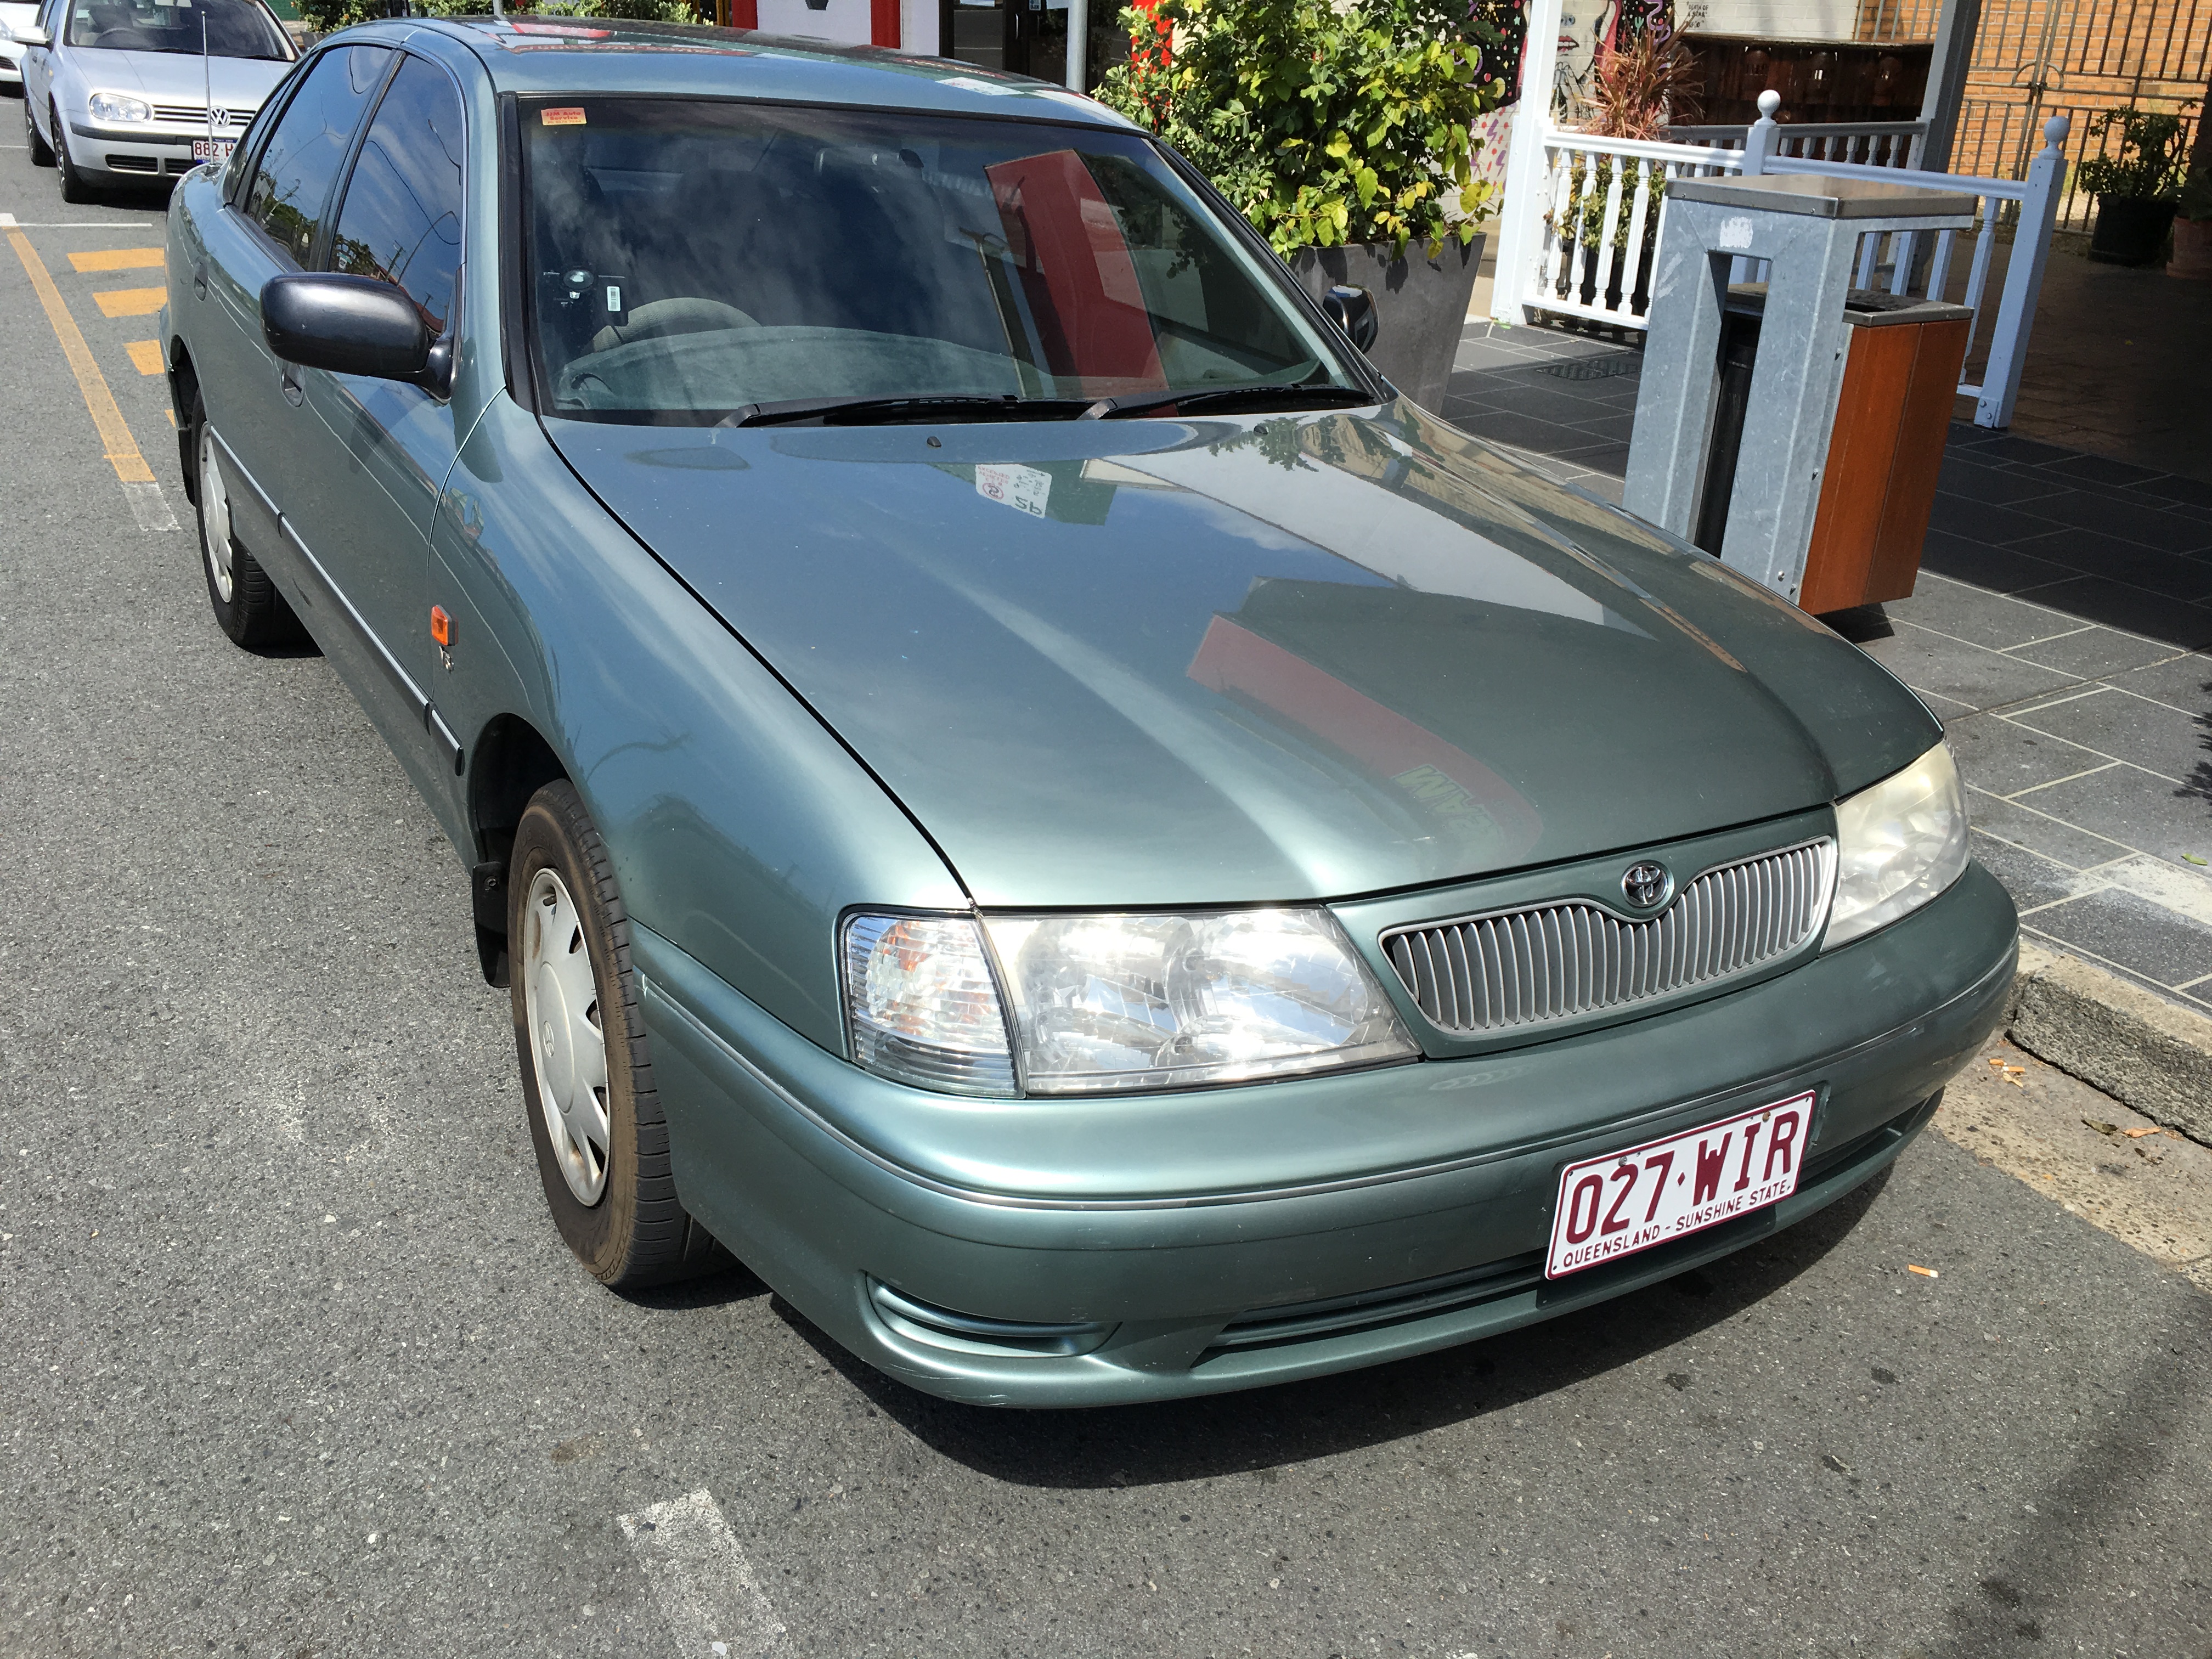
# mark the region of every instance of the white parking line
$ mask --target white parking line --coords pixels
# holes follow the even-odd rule
[[[0,212],[0,228],[53,228],[119,230],[124,229],[142,230],[153,228],[150,222],[18,222],[11,213]]]
[[[617,1520],[650,1583],[683,1659],[762,1659],[787,1653],[786,1632],[755,1578],[750,1562],[732,1534],[709,1491],[702,1489]]]

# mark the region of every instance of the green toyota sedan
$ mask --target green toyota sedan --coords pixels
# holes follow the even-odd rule
[[[1356,289],[1318,305],[1183,160],[1086,99],[939,60],[708,29],[492,19],[371,24],[306,55],[230,157],[186,177],[170,212],[164,345],[215,617],[242,647],[310,635],[380,728],[461,852],[486,979],[510,990],[523,1103],[555,1224],[592,1274],[625,1291],[737,1257],[857,1356],[921,1389],[975,1403],[1074,1407],[1236,1389],[1440,1349],[1620,1295],[1766,1237],[1881,1172],[1999,1018],[2016,955],[2014,908],[1968,853],[1961,789],[1938,723],[1908,690],[1823,626],[1654,527],[1534,473],[1401,398],[1364,359],[1374,311]]]

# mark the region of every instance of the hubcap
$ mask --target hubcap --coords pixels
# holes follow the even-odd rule
[[[587,1207],[599,1201],[605,1189],[610,1141],[606,1054],[597,981],[580,910],[556,872],[543,868],[534,877],[526,902],[520,968],[525,992],[525,1018],[540,1105],[550,1143],[573,1195]]]
[[[227,605],[234,597],[234,583],[231,517],[226,486],[216,459],[216,445],[212,429],[203,418],[198,473],[202,538],[210,574],[219,598]]]

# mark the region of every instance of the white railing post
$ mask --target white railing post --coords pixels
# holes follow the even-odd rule
[[[2066,173],[2063,149],[2070,123],[2065,116],[2054,116],[2044,127],[2046,146],[2030,164],[1986,369],[1974,419],[1976,425],[1989,428],[2008,427],[2015,404]],[[1987,200],[1984,210],[1994,220],[1998,204]]]
[[[1761,91],[1756,101],[1759,118],[1746,131],[1741,171],[1741,177],[1760,176],[1765,173],[1767,161],[1772,157],[1779,131],[1775,117],[1782,100],[1778,91],[1770,88]],[[1731,259],[1728,281],[1731,286],[1749,283],[1753,279],[1753,261],[1739,255]]]
[[[1782,101],[1779,92],[1770,88],[1761,92],[1756,100],[1760,118],[1747,131],[1741,169],[1742,176],[1756,176],[1765,173],[1766,161],[1773,154],[1779,126],[1774,118]]]
[[[1517,325],[1526,319],[1526,298],[1542,245],[1544,216],[1551,195],[1547,148],[1562,0],[1529,0],[1521,64],[1521,90],[1511,127],[1504,198],[1500,208],[1491,313],[1496,320]]]

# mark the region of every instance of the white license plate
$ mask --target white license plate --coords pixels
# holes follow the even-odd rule
[[[1546,1273],[1554,1279],[1698,1231],[1780,1200],[1795,1191],[1815,1097],[1810,1091],[1711,1125],[1620,1152],[1571,1164],[1562,1172]]]
[[[225,161],[230,156],[237,142],[234,139],[210,139],[203,138],[192,140],[192,158],[195,161]]]

